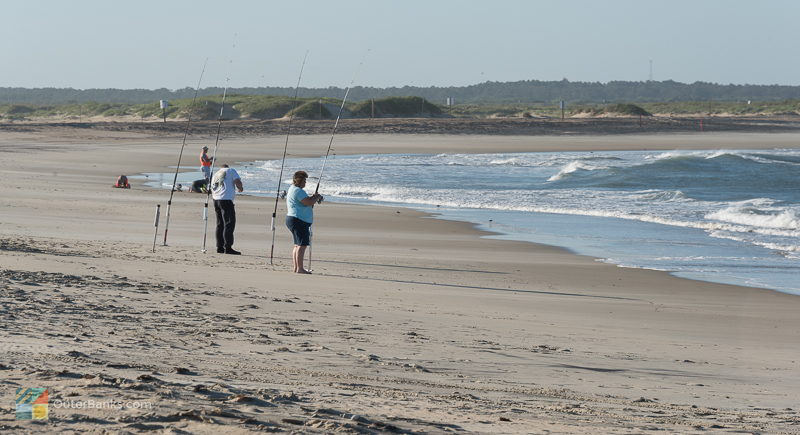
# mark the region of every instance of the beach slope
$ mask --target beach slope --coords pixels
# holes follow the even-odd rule
[[[0,184],[0,311],[0,429],[7,433],[111,431],[115,432],[238,433],[297,430],[311,432],[637,433],[658,430],[673,433],[799,433],[800,384],[797,345],[800,335],[800,298],[772,291],[679,279],[662,272],[619,268],[554,247],[486,239],[469,224],[436,220],[407,209],[323,203],[317,210],[311,277],[291,274],[291,238],[281,223],[285,207],[280,203],[274,265],[269,265],[271,199],[238,196],[236,242],[242,257],[202,252],[204,195],[176,192],[171,208],[168,246],[161,246],[168,191],[149,188],[136,179],[131,189],[112,189],[116,175],[170,171],[180,150],[180,137],[55,127],[45,130],[0,132]],[[796,146],[800,134],[727,134],[712,135],[592,136],[571,137],[379,135],[337,136],[337,153],[416,152],[497,152],[620,149],[737,148]],[[225,163],[281,158],[284,136],[226,138],[219,155]],[[49,416],[45,421],[15,418],[16,389],[39,387],[49,390]],[[317,156],[324,152],[325,136],[292,137],[292,155]],[[193,138],[183,162],[193,170],[202,140]],[[161,231],[155,235],[153,223],[156,204],[161,204]]]

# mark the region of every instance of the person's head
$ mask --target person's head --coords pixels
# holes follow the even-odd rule
[[[295,172],[293,178],[293,184],[296,186],[300,187],[304,187],[306,182],[307,177],[308,179],[308,174],[304,171],[300,170]]]
[[[208,151],[209,148],[207,146],[203,146],[202,149],[204,151]]]

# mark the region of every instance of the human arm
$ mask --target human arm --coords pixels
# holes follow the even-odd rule
[[[301,200],[300,201],[301,203],[306,206],[312,206],[319,202],[320,198],[322,198],[322,195],[316,193]]]
[[[240,178],[236,178],[235,180],[234,178],[234,185],[236,188],[238,192],[243,192],[243,184]]]

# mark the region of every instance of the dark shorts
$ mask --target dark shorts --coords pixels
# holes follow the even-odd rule
[[[286,216],[286,225],[292,233],[294,241],[294,245],[301,246],[308,246],[311,244],[310,229],[311,224],[292,216]]]

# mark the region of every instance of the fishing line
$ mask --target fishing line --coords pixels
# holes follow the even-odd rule
[[[229,63],[229,74],[226,78],[226,83],[224,88],[218,120],[214,149],[212,155],[212,159],[210,168],[211,178],[207,179],[206,183],[206,197],[203,210],[203,218],[204,224],[202,248],[202,252],[206,254],[208,218],[208,206],[211,195],[211,184],[214,172],[214,166],[216,162],[216,157],[219,146],[221,129],[223,118],[224,107],[230,80],[230,71],[232,68],[232,59]],[[235,50],[235,41],[233,47]]]
[[[275,202],[274,209],[272,215],[271,221],[272,243],[270,251],[270,265],[272,265],[274,252],[276,230],[275,223],[279,199],[281,191],[282,179],[285,165],[292,122],[294,117],[299,88],[308,53],[307,50],[302,62],[300,72],[298,78],[292,103],[292,108],[288,123],[284,150],[278,179]]]
[[[356,69],[352,79],[345,92],[345,94],[334,124],[326,154],[324,159],[314,194],[318,193],[327,160],[331,150],[334,139],[339,123],[342,114],[346,103],[349,92],[352,87],[357,75],[365,60],[369,50],[367,51]]]
[[[206,57],[192,101],[190,105],[185,129],[181,148],[169,198],[165,217],[165,226],[163,244],[162,246],[167,246],[167,239],[171,205],[174,194],[176,190],[177,179],[180,168],[182,157],[186,144],[186,142],[190,127],[192,118],[192,115],[202,79],[208,60]]]
[[[228,88],[229,78],[226,78],[226,85],[224,89],[219,116],[214,149],[212,155],[212,160],[210,168],[210,171],[213,175],[214,165],[216,161],[216,156],[219,145],[220,134],[223,117],[224,106]],[[208,218],[208,206],[211,195],[211,179],[208,178],[206,188],[206,197],[204,205],[203,214],[204,228],[203,235],[202,252],[206,253]]]
[[[350,83],[349,84],[346,90],[338,113],[333,128],[326,153],[314,193],[315,195],[319,193],[319,189],[324,171],[332,146],[334,139],[347,99],[349,92],[352,87],[361,68],[370,50],[368,49],[364,55],[364,56],[358,65]],[[311,267],[312,248],[309,245],[309,270]],[[309,230],[312,237],[311,227]],[[318,202],[322,202],[321,198]]]

